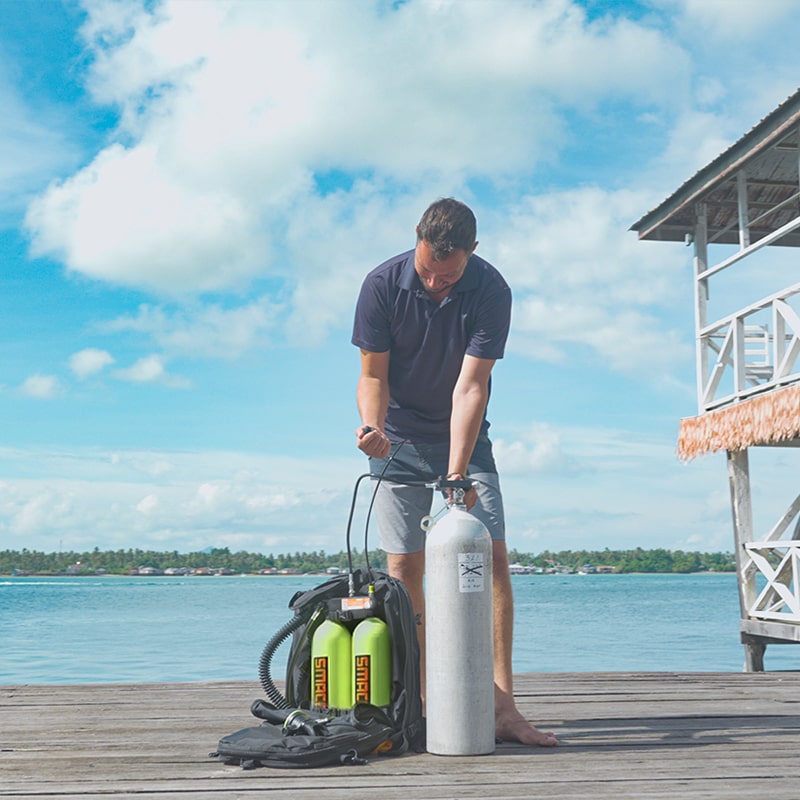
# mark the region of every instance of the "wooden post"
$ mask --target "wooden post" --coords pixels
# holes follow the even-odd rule
[[[700,203],[695,207],[696,218],[694,234],[694,270],[695,274],[694,287],[697,385],[698,401],[698,413],[703,414],[705,405],[704,392],[708,376],[709,353],[708,342],[700,336],[700,332],[707,325],[709,289],[707,278],[700,277],[708,269],[707,213],[706,204]]]
[[[753,541],[753,526],[749,471],[748,449],[737,451],[727,451],[727,462],[733,521],[735,548],[741,619],[746,620],[749,615],[749,610],[756,598],[756,589],[753,566],[746,564],[745,542]],[[741,637],[745,650],[745,661],[744,672],[764,672],[764,653],[767,646],[750,635]]]
[[[745,170],[740,170],[737,174],[737,190],[739,225],[739,229],[740,249],[744,249],[750,246],[749,216],[747,190],[747,179]]]

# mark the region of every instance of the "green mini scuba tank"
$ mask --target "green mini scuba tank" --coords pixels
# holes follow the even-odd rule
[[[353,704],[351,660],[352,660],[352,637],[349,631],[342,623],[328,619],[323,621],[313,635],[311,653],[312,707],[318,710],[349,710]]]
[[[392,653],[388,624],[378,617],[369,617],[362,620],[356,627],[352,636],[352,682],[355,703],[368,703],[383,707],[389,706],[391,702],[392,674]]]

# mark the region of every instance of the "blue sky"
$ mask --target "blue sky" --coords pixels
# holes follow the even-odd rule
[[[695,413],[691,249],[676,244],[640,242],[628,227],[796,90],[799,10],[794,0],[478,1],[143,2],[0,0],[0,547],[47,550],[136,547],[188,551],[213,545],[269,553],[342,549],[352,486],[366,466],[354,446],[357,351],[349,342],[353,307],[362,276],[385,258],[414,246],[414,225],[431,199],[452,195],[469,202],[478,215],[480,251],[512,284],[516,304],[507,356],[495,368],[490,417],[507,505],[509,546],[522,550],[648,547],[732,549],[727,479],[721,454],[682,465],[674,456],[679,419]],[[794,494],[783,453],[752,453],[757,524],[771,525]],[[741,306],[765,293],[752,283]]]

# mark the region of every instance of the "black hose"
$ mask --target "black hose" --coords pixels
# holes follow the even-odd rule
[[[309,655],[311,650],[312,638],[318,627],[327,616],[326,605],[321,603],[312,613],[303,615],[305,626],[294,645],[287,664],[286,679],[286,692],[287,704],[292,700],[297,704],[301,704],[298,696],[303,682],[308,679],[310,671]],[[298,659],[305,659],[305,663],[298,664]],[[300,686],[295,683],[298,678]]]
[[[291,706],[275,685],[271,675],[271,663],[275,653],[280,645],[299,628],[306,623],[308,619],[307,615],[298,614],[282,626],[269,641],[265,646],[262,652],[259,664],[259,678],[266,695],[276,708],[287,709]]]

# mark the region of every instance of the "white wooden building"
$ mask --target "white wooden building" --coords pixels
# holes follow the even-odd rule
[[[753,495],[759,476],[750,474],[749,448],[770,448],[772,454],[799,460],[790,469],[800,491],[800,450],[775,450],[800,446],[800,116],[800,114],[800,90],[631,227],[642,240],[681,241],[693,247],[697,393],[697,415],[681,420],[677,455],[686,460],[706,453],[726,451],[741,609],[741,637],[745,650],[745,670],[763,671],[766,645],[800,643],[800,494],[785,508],[775,508],[773,520],[765,529],[754,530]]]

